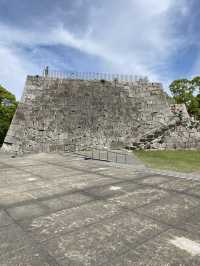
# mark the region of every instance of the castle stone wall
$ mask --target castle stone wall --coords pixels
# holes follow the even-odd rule
[[[3,149],[7,151],[18,151],[29,152],[48,151],[51,145],[55,145],[67,143],[73,143],[79,145],[106,147],[110,148],[119,146],[123,147],[130,146],[145,133],[162,124],[168,124],[171,120],[173,116],[166,100],[165,95],[159,83],[139,82],[126,82],[91,80],[90,81],[82,80],[52,79],[47,77],[29,76],[28,75],[23,96],[12,122],[3,146]]]

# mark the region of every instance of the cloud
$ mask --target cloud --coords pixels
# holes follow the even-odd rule
[[[118,49],[113,49],[112,44],[108,44],[104,42],[99,43],[94,37],[94,39],[86,33],[85,36],[77,37],[66,29],[61,25],[57,25],[57,27],[53,28],[46,33],[42,32],[34,31],[31,32],[7,27],[8,26],[1,25],[0,30],[3,41],[4,39],[3,45],[8,46],[12,50],[13,47],[18,46],[31,47],[31,48],[39,46],[51,45],[52,46],[57,45],[61,45],[74,48],[88,54],[92,55],[97,56],[104,59],[111,68],[115,68],[121,71],[124,70],[124,66],[127,64],[134,66],[134,71],[135,69],[138,75],[141,71],[147,72],[147,70],[144,70],[144,67],[137,65],[135,61],[134,63],[129,62],[129,56],[125,55],[123,51],[118,51]],[[122,72],[130,72],[131,69]],[[11,52],[10,57],[13,56]]]
[[[7,48],[1,45],[0,46],[0,57],[1,61],[0,80],[0,84],[5,87],[16,95],[17,99],[20,99],[21,93],[23,91],[25,80],[25,78],[28,73],[32,73],[36,72],[36,67],[29,62],[26,62],[25,58],[23,61],[22,57],[18,56],[16,52],[12,49]]]
[[[16,87],[19,92],[26,73],[38,72],[42,65],[42,60],[49,65],[64,68],[64,64],[61,59],[56,56],[55,47],[61,46],[66,48],[66,55],[69,47],[77,51],[77,57],[81,53],[98,58],[104,62],[102,71],[107,71],[148,75],[151,79],[167,81],[170,79],[170,75],[169,62],[172,61],[175,54],[187,45],[188,38],[184,34],[180,34],[181,28],[179,24],[185,17],[189,16],[190,12],[185,0],[164,0],[160,1],[154,0],[126,0],[111,1],[101,0],[93,1],[89,0],[83,1],[74,1],[74,4],[66,5],[66,1],[59,0],[56,8],[52,1],[44,1],[44,5],[49,8],[40,9],[39,18],[36,11],[39,1],[35,0],[33,7],[29,9],[24,2],[24,8],[27,12],[28,22],[26,27],[17,16],[15,25],[4,20],[0,21],[0,57],[3,61],[6,69],[0,75],[1,80]],[[41,57],[41,60],[34,59],[34,55]],[[95,71],[94,65],[91,65],[91,71]],[[66,64],[67,69],[70,66]]]

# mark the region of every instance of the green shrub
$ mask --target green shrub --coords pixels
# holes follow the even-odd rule
[[[0,85],[0,147],[3,143],[4,139],[6,135],[10,125],[17,106],[17,102],[15,96]]]

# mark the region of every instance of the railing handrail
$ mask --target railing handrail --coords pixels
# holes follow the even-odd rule
[[[64,145],[64,152],[68,152],[66,151],[77,153],[77,154],[82,155],[80,152],[83,151],[83,152],[90,151],[92,152],[92,154],[91,158],[94,159],[95,156],[93,156],[94,154],[93,150],[95,150],[99,152],[99,158],[96,159],[101,160],[113,162],[112,161],[118,162],[118,160],[117,155],[122,156],[124,157],[122,161],[125,163],[127,163],[127,153],[123,153],[114,151],[111,151],[107,149],[102,149],[95,147],[88,147],[90,146],[80,147],[83,149],[78,149],[76,148],[81,146],[80,145],[69,143]],[[100,158],[100,153],[102,152],[107,153],[106,160]],[[115,160],[109,160],[109,154],[114,154]],[[67,150],[66,149],[66,145],[69,148],[69,146],[72,146],[73,148],[74,149],[70,151],[69,149]],[[86,155],[84,156],[88,157],[88,155]]]
[[[111,153],[116,153],[120,155],[124,155],[128,153],[123,153],[115,151],[113,151],[106,149],[94,147],[88,146],[82,146],[84,147],[81,146],[84,150],[91,149],[97,150],[100,151],[98,150],[103,151],[107,151]],[[70,147],[70,145],[75,147],[79,147],[80,145],[75,144],[71,143],[67,144],[64,144],[64,146],[65,146],[69,145]]]
[[[63,71],[49,70],[49,68],[47,67],[43,70],[42,76],[49,78],[58,79],[56,78],[62,79],[66,79],[85,80],[98,80],[115,81],[134,82],[148,82],[148,77],[146,76],[137,75],[127,74],[115,74],[111,73],[91,72],[87,72],[67,71]]]

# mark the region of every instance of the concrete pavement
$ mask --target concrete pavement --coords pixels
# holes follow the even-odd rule
[[[105,162],[88,160],[72,155],[64,156],[57,154],[41,154],[12,158],[0,153],[0,266],[55,265],[146,265],[152,266],[169,265],[200,265],[200,184],[198,180],[184,179],[170,175],[154,173],[140,165],[130,165],[114,164]]]

